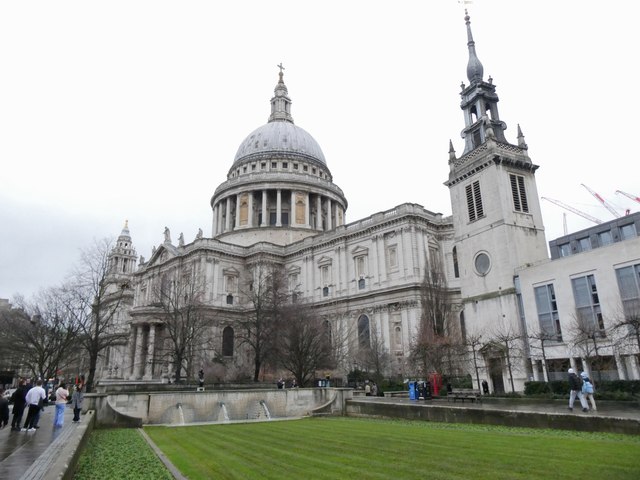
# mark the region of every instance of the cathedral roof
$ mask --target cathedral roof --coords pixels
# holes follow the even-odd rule
[[[287,88],[283,81],[283,67],[280,67],[279,81],[274,90],[274,96],[271,100],[271,114],[267,123],[250,133],[241,144],[234,159],[234,166],[247,160],[251,157],[262,158],[266,156],[282,154],[289,156],[299,156],[326,165],[325,157],[317,141],[305,130],[295,125],[290,112],[291,104]]]

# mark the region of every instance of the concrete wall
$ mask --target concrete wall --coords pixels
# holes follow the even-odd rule
[[[452,423],[499,425],[514,427],[545,428],[593,432],[603,432],[640,435],[640,421],[624,418],[601,417],[589,415],[566,415],[555,413],[547,413],[526,411],[498,410],[464,408],[430,405],[422,405],[415,403],[407,404],[377,403],[365,401],[351,400],[346,402],[345,411],[347,416],[377,417]]]
[[[138,427],[144,424],[186,424],[198,422],[217,422],[297,417],[309,415],[316,411],[334,414],[343,414],[345,401],[352,397],[352,389],[326,388],[279,389],[263,390],[186,392],[89,394],[85,395],[86,403],[85,410],[96,410],[96,422],[102,426],[123,426]]]

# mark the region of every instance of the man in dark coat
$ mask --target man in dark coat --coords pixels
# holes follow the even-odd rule
[[[25,399],[27,391],[26,383],[24,379],[21,379],[18,388],[13,393],[11,397],[11,401],[13,404],[13,416],[11,428],[12,431],[20,431],[20,427],[22,419],[26,404],[26,400]]]
[[[588,407],[586,401],[582,393],[582,383],[580,379],[576,374],[573,368],[569,368],[568,373],[568,380],[570,389],[569,408],[572,412],[574,403],[576,396],[578,397],[582,406],[582,411],[587,413]]]

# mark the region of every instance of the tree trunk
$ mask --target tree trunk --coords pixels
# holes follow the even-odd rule
[[[89,393],[93,391],[93,384],[95,376],[97,365],[97,353],[93,352],[89,352],[89,370],[87,379],[86,383],[85,392]]]

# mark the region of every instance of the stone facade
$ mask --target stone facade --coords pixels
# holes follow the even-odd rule
[[[128,342],[110,350],[102,370],[102,377],[137,381],[165,381],[171,378],[169,361],[158,352],[166,351],[167,333],[157,306],[157,294],[167,281],[175,281],[185,268],[201,281],[202,299],[209,324],[207,335],[210,346],[197,362],[203,366],[215,358],[223,358],[239,372],[251,365],[233,340],[238,321],[252,308],[246,293],[256,263],[265,260],[283,267],[291,287],[323,315],[331,332],[352,337],[342,364],[334,374],[343,376],[355,365],[362,335],[376,333],[393,359],[388,375],[412,376],[418,369],[407,361],[420,324],[420,287],[428,265],[443,264],[451,301],[458,306],[454,320],[464,338],[477,337],[477,370],[470,360],[467,370],[475,380],[488,379],[492,390],[522,390],[525,380],[549,378],[531,334],[550,328],[539,287],[554,284],[555,326],[567,332],[577,309],[574,278],[591,271],[598,285],[601,330],[608,329],[640,299],[640,282],[636,273],[636,285],[622,296],[615,277],[620,265],[640,269],[640,242],[622,222],[629,238],[570,258],[549,259],[535,177],[536,171],[519,125],[515,144],[509,143],[505,135],[506,126],[498,114],[498,98],[492,78],[484,79],[467,15],[469,85],[461,85],[464,149],[458,158],[451,143],[449,157],[450,175],[444,184],[450,189],[452,216],[444,217],[411,202],[348,224],[345,219],[348,204],[345,194],[336,184],[319,145],[309,133],[294,124],[288,92],[281,70],[271,103],[269,122],[250,133],[240,146],[226,179],[211,196],[212,229],[210,238],[199,233],[191,243],[185,243],[182,233],[174,246],[167,228],[164,241],[133,272],[131,257],[120,251],[113,285],[121,284],[125,275],[132,294],[123,305],[122,325],[129,329]],[[593,340],[611,360],[611,377],[640,378],[637,361],[638,347],[631,342],[612,344],[611,335]],[[569,365],[589,371],[592,366],[588,355],[581,355],[567,335],[554,340],[545,353],[560,378]]]

